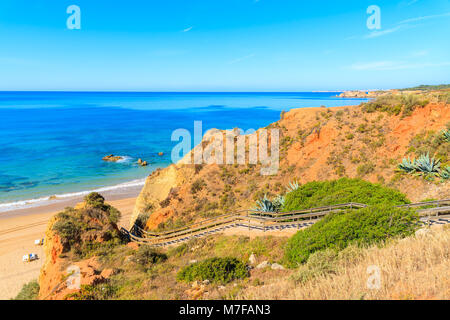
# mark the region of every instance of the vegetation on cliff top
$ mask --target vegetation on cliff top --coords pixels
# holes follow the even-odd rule
[[[359,179],[340,178],[342,179],[327,181],[315,181],[304,184],[292,192],[287,193],[283,211],[291,211],[317,207],[354,202],[372,205],[384,203],[394,205],[399,205],[409,203],[409,201],[404,194],[394,189],[375,184]]]
[[[290,265],[294,266],[298,263],[305,263],[312,253],[322,250],[331,249],[338,251],[344,249],[350,244],[365,245],[370,245],[375,243],[379,243],[393,237],[404,237],[412,234],[417,229],[418,217],[414,210],[396,208],[386,204],[367,207],[357,210],[352,210],[341,213],[334,213],[327,216],[308,228],[301,230],[290,239],[286,247],[286,258]]]
[[[411,140],[409,149],[407,154],[414,154],[417,159],[403,158],[402,162],[398,165],[398,169],[403,172],[409,174],[422,176],[428,180],[434,180],[435,177],[440,177],[443,181],[449,179],[448,174],[450,167],[450,123],[448,123],[447,128],[442,130],[439,132],[424,132],[416,136]]]
[[[429,103],[429,99],[425,96],[413,94],[403,94],[401,95],[390,95],[380,96],[373,100],[366,103],[361,104],[362,108],[364,112],[372,113],[378,111],[382,112],[386,112],[391,115],[397,115],[402,114],[402,116],[409,116],[417,107],[422,108]]]
[[[443,84],[439,85],[421,85],[414,87],[401,89],[399,89],[403,91],[412,90],[420,90],[422,91],[435,90],[450,89],[450,84]]]
[[[227,257],[223,258],[213,257],[200,262],[193,263],[181,269],[177,275],[177,280],[189,282],[196,280],[208,280],[210,281],[224,284],[236,279],[240,279],[248,277],[248,273],[247,266],[242,262],[235,258]]]
[[[117,227],[117,223],[120,217],[120,213],[118,210],[104,202],[104,198],[99,193],[92,193],[85,197],[85,207],[79,209],[67,208],[56,216],[56,220],[52,228],[59,236],[65,252],[72,251],[80,257],[84,257],[102,248],[112,247],[122,242],[121,235]]]

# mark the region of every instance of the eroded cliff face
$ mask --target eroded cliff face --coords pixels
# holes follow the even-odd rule
[[[49,299],[50,297],[57,289],[58,284],[63,281],[63,276],[62,272],[67,263],[62,259],[60,257],[64,249],[59,236],[52,230],[57,218],[55,215],[49,222],[45,235],[44,250],[46,259],[40,273],[39,280],[40,290],[39,295],[39,299]]]
[[[395,169],[404,156],[415,157],[411,150],[411,140],[419,135],[431,131],[438,132],[446,127],[450,122],[450,105],[442,103],[430,103],[424,107],[415,109],[410,116],[403,117],[380,112],[364,113],[359,106],[330,108],[314,108],[294,109],[284,114],[281,120],[268,126],[280,129],[280,167],[276,175],[266,176],[260,174],[261,165],[224,165],[210,164],[198,165],[186,164],[186,157],[192,159],[193,151],[177,164],[155,172],[147,178],[146,183],[137,201],[133,216],[130,222],[132,225],[139,213],[150,212],[150,217],[147,223],[147,228],[152,229],[177,226],[178,222],[186,223],[233,210],[252,208],[256,199],[265,195],[274,195],[281,192],[290,181],[296,180],[303,184],[310,181],[335,179],[344,176],[352,178],[356,177],[394,187],[405,193],[413,202],[429,198],[450,198],[450,182],[431,182],[419,177],[398,174]],[[203,142],[195,148],[206,147],[213,142],[212,135],[204,137]],[[247,142],[246,150],[250,148],[251,142]]]
[[[45,235],[44,251],[46,259],[40,273],[39,280],[40,289],[39,294],[39,299],[46,300],[55,300],[72,299],[71,294],[78,293],[82,285],[93,285],[107,281],[110,276],[114,274],[115,270],[103,268],[97,257],[92,256],[87,259],[81,259],[85,254],[90,255],[89,246],[108,242],[113,243],[120,243],[119,231],[115,222],[111,221],[111,212],[116,209],[102,203],[93,206],[83,203],[76,206],[77,209],[71,209],[54,216],[49,222]],[[67,233],[76,234],[76,238],[65,238],[55,231],[55,225],[64,222],[64,227],[56,228]],[[76,228],[80,230],[74,232]]]

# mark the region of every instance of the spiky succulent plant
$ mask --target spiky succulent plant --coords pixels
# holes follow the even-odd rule
[[[407,158],[403,158],[402,163],[401,162],[398,166],[399,169],[408,173],[412,173],[416,171],[417,167],[416,166],[416,161],[414,160],[411,161],[409,157]]]
[[[287,188],[286,187],[287,191],[286,193],[289,193],[296,190],[300,187],[300,184],[296,181],[295,180],[290,182],[289,183],[289,184]]]
[[[448,129],[444,129],[442,132],[443,137],[445,141],[450,142],[450,130]]]
[[[283,206],[284,204],[285,198],[282,196],[277,196],[275,199],[271,200],[267,198],[267,194],[261,199],[256,201],[256,207],[254,208],[256,211],[267,212],[279,212]]]
[[[438,175],[438,174],[440,170],[440,159],[430,158],[429,153],[425,154],[424,154],[416,160],[416,169],[417,171],[425,174],[429,174]]]
[[[446,180],[450,179],[450,166],[446,166],[446,167],[442,169],[440,173],[440,177],[445,180]]]
[[[267,197],[267,195],[264,195],[264,198],[262,198],[256,201],[256,205],[255,210],[263,212],[275,212],[275,207],[273,203]]]

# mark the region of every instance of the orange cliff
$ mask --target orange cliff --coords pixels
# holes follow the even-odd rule
[[[71,295],[80,291],[80,287],[86,285],[93,285],[107,281],[109,277],[115,274],[116,270],[113,269],[103,268],[97,257],[93,256],[87,259],[81,260],[74,253],[69,243],[62,240],[60,236],[53,230],[56,223],[62,219],[58,214],[52,218],[48,224],[45,236],[44,250],[46,259],[40,273],[39,280],[40,289],[39,294],[39,299],[46,300],[57,300],[72,299]],[[79,239],[71,246],[76,246],[78,250],[86,248],[82,245],[86,242],[97,242],[101,243],[119,237],[119,231],[116,224],[110,221],[107,210],[88,206],[84,203],[76,206],[74,210],[69,213],[74,215],[85,227]]]
[[[412,201],[418,201],[428,198],[450,198],[450,182],[436,183],[405,175],[396,178],[396,169],[399,162],[406,156],[412,139],[422,133],[432,131],[438,132],[450,124],[450,105],[442,103],[430,103],[422,108],[416,108],[411,115],[404,117],[380,112],[366,113],[358,106],[327,108],[312,108],[294,109],[284,114],[280,120],[268,127],[280,129],[280,168],[276,176],[260,176],[258,166],[238,165],[219,166],[215,164],[191,165],[180,162],[158,171],[149,176],[138,198],[130,223],[132,224],[139,215],[146,212],[151,213],[147,223],[147,229],[155,229],[170,220],[175,221],[182,218],[186,223],[204,217],[210,212],[217,214],[237,209],[249,208],[254,205],[255,198],[262,195],[262,191],[274,194],[280,191],[280,185],[284,186],[294,179],[304,184],[309,181],[334,179],[344,176],[352,178],[356,177],[394,187],[405,193]],[[206,137],[196,149],[211,143],[211,137]],[[194,183],[200,184],[202,188],[193,189]]]

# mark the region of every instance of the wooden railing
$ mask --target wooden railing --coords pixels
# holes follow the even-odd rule
[[[299,227],[313,223],[324,216],[331,213],[346,210],[356,209],[368,207],[364,204],[349,202],[351,203],[340,204],[286,212],[265,212],[254,210],[243,210],[207,219],[187,225],[183,227],[161,232],[152,232],[146,231],[135,224],[130,232],[124,228],[120,230],[128,236],[131,241],[157,246],[170,244],[177,241],[211,233],[227,227],[247,227],[251,230],[261,230],[265,232],[267,230],[288,225]],[[433,201],[395,206],[399,208],[414,208],[423,217],[439,216],[441,214],[450,213],[450,199]]]

